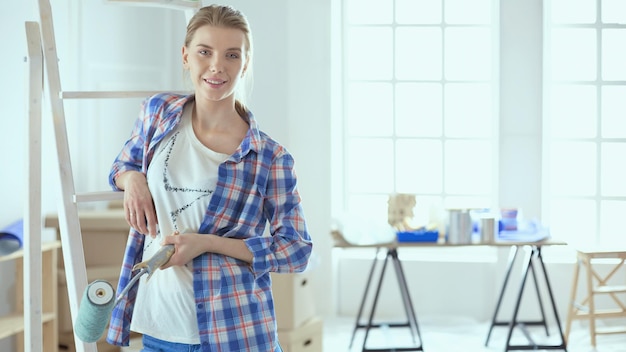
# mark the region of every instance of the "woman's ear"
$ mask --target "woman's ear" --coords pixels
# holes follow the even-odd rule
[[[188,69],[188,52],[186,46],[183,46],[182,49],[182,59],[183,67],[184,69]]]
[[[249,56],[246,56],[246,61],[242,70],[242,72],[241,77],[243,78],[247,70],[248,65],[249,61]]]

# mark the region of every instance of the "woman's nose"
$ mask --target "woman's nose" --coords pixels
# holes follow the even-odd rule
[[[223,66],[220,59],[216,58],[215,58],[211,61],[210,68],[211,72],[218,73],[223,71]]]

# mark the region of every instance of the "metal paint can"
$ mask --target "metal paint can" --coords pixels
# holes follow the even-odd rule
[[[493,243],[495,240],[495,219],[493,218],[482,218],[481,220],[480,235],[481,243]]]
[[[451,244],[470,244],[473,228],[472,220],[471,218],[469,209],[449,209],[449,213],[447,235],[446,241]]]

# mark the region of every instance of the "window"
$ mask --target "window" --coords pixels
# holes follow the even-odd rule
[[[444,209],[452,207],[470,207],[491,208],[497,204],[497,84],[498,80],[497,9],[495,0],[342,0],[341,22],[343,63],[342,70],[343,97],[342,101],[343,179],[343,207],[348,213],[359,214],[359,218],[386,222],[388,196],[392,193],[412,193],[417,194],[416,221],[426,224],[431,221],[439,221]]]
[[[546,175],[544,185],[544,209],[553,233],[565,234],[569,243],[612,245],[626,244],[626,238],[623,232],[623,220],[626,215],[626,169],[623,164],[626,153],[626,69],[626,3],[622,0],[551,0],[546,3],[545,64],[544,156]]]

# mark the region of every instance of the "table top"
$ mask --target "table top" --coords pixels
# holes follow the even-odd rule
[[[456,247],[481,246],[506,247],[515,246],[523,246],[527,245],[540,247],[541,246],[567,245],[567,242],[552,238],[548,238],[538,241],[522,241],[498,240],[491,242],[461,243],[449,243],[444,241],[432,242],[401,242],[395,241],[383,243],[359,244],[351,243],[346,240],[339,231],[331,231],[334,241],[334,248],[391,248],[414,247],[439,247],[443,248]]]
[[[498,241],[486,243],[473,243],[455,244],[443,242],[392,242],[384,243],[362,244],[340,243],[335,243],[334,248],[391,248],[414,247],[450,247],[489,246],[498,247],[521,246],[527,245],[534,246],[568,245],[566,242],[552,239],[546,239],[546,240],[530,242],[506,241]]]

